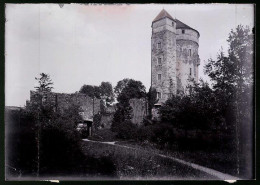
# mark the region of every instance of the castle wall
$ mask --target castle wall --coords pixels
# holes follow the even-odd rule
[[[76,105],[80,106],[81,111],[79,114],[82,116],[83,120],[92,120],[93,118],[93,107],[94,109],[94,114],[97,114],[100,110],[100,99],[94,99],[94,103],[92,98],[86,95],[79,93],[68,94],[64,93],[57,93],[51,92],[47,93],[42,97],[40,96],[38,92],[32,91],[30,91],[30,104],[36,105],[42,103],[43,105],[46,104],[51,105],[53,108],[62,112],[66,109],[67,109],[72,105]]]
[[[101,116],[100,126],[101,125],[104,127],[102,128],[110,129],[111,127],[114,115],[114,113],[109,113],[111,114],[105,114]]]
[[[131,116],[133,116],[131,121],[135,124],[139,126],[142,124],[144,118],[146,117],[147,113],[147,103],[145,99],[141,99],[133,98],[135,99],[131,99],[129,100],[130,106],[131,106],[133,110],[133,115]]]

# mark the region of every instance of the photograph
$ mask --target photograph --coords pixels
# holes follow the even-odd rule
[[[5,7],[4,49],[5,65],[4,150],[5,181],[102,181],[107,180],[132,181],[218,180],[232,182],[239,180],[255,180],[255,8],[255,4],[229,4],[225,3],[199,4],[86,4],[72,3],[68,4],[28,3],[23,4],[7,3]]]

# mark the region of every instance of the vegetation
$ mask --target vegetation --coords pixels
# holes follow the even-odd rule
[[[131,122],[132,114],[132,108],[130,105],[129,100],[133,98],[145,98],[146,96],[146,92],[145,87],[140,81],[136,81],[132,79],[124,79],[120,81],[119,81],[116,87],[115,86],[115,90],[117,93],[117,109],[114,115],[114,116],[111,127],[112,131],[116,132],[118,137],[120,138],[129,139],[134,138],[136,130],[137,127]]]
[[[40,73],[40,77],[39,78],[35,77],[35,78],[38,82],[39,85],[36,88],[35,86],[36,90],[36,91],[41,92],[49,92],[54,88],[52,87],[53,83],[52,80],[51,80],[49,75],[45,73]]]
[[[148,112],[149,116],[148,114],[148,119],[151,119],[152,112],[152,108],[153,109],[155,104],[158,102],[156,89],[155,88],[151,88],[151,86],[148,93],[147,92],[148,107]]]
[[[159,179],[164,180],[183,179],[187,179],[196,177],[199,179],[209,179],[214,177],[199,171],[195,170],[190,167],[181,164],[176,162],[169,158],[165,157],[159,156],[157,152],[153,151],[148,151],[141,149],[137,149],[130,147],[123,147],[119,145],[113,145],[94,142],[83,142],[83,150],[90,156],[101,157],[105,156],[113,161],[110,167],[106,168],[112,172],[111,168],[115,170],[114,174],[108,177],[111,179],[115,178],[123,180],[129,179],[144,180],[149,180],[153,179],[157,180]]]
[[[213,83],[212,88],[202,80],[198,83],[191,82],[189,87],[190,94],[182,96],[176,96],[170,99],[161,107],[160,112],[162,121],[171,124],[176,128],[185,130],[185,139],[187,142],[178,142],[179,146],[183,145],[188,146],[197,146],[194,142],[204,143],[207,141],[214,140],[214,144],[210,143],[204,150],[210,151],[218,149],[226,151],[236,158],[236,164],[237,176],[242,169],[244,175],[252,175],[252,171],[246,161],[250,163],[251,157],[247,153],[252,153],[253,125],[253,63],[253,36],[248,27],[238,26],[235,31],[232,30],[228,38],[229,48],[227,57],[222,51],[218,54],[217,60],[210,59],[205,67],[205,73],[209,75]],[[195,130],[204,133],[210,133],[205,141],[198,136],[189,138],[188,131]]]
[[[93,157],[83,154],[81,148],[81,138],[79,133],[76,129],[77,123],[81,120],[79,106],[73,104],[62,111],[54,109],[48,102],[41,104],[43,103],[34,104],[18,111],[6,110],[6,117],[8,125],[7,129],[8,147],[8,157],[6,161],[7,171],[7,178],[12,179],[19,177],[38,177],[40,178],[46,176],[50,177],[71,175],[72,176],[90,176],[94,173],[98,174],[101,176],[113,173],[113,166],[111,161],[107,158],[103,158],[97,159]],[[50,85],[40,86],[39,93],[48,91]]]
[[[92,98],[96,98],[101,99],[105,104],[110,104],[114,102],[114,95],[113,88],[110,82],[102,82],[100,86],[84,85],[81,87],[79,92],[87,95]]]
[[[253,35],[248,27],[238,26],[236,30],[232,30],[227,40],[230,46],[227,54],[221,51],[217,56],[217,60],[209,59],[205,67],[205,73],[211,78],[212,86],[202,80],[197,83],[191,79],[189,86],[189,94],[176,95],[167,100],[159,110],[160,121],[151,120],[152,109],[157,101],[155,89],[150,88],[148,94],[142,82],[131,79],[124,79],[118,82],[114,90],[109,82],[102,82],[100,86],[83,85],[79,91],[91,97],[103,99],[103,109],[111,104],[116,96],[118,102],[112,123],[111,130],[99,130],[90,139],[101,141],[112,141],[116,139],[123,141],[131,141],[145,147],[149,146],[154,151],[158,150],[171,153],[178,157],[225,172],[248,178],[252,177],[252,158],[253,144],[253,68],[253,50],[254,46]],[[124,178],[133,177],[140,177],[145,178],[169,174],[181,175],[188,170],[190,175],[198,175],[192,170],[179,165],[168,159],[164,159],[151,153],[130,148],[126,148],[94,142],[82,143],[76,128],[77,123],[82,119],[79,115],[80,107],[73,105],[62,112],[41,101],[41,103],[26,107],[25,110],[6,112],[7,122],[12,123],[7,131],[8,137],[8,151],[9,155],[7,160],[8,172],[13,175],[28,175],[41,176],[53,174],[57,175],[74,174],[85,176],[93,174],[103,176]],[[140,128],[131,122],[132,116],[132,109],[128,100],[133,98],[144,98],[148,100],[148,106],[149,116],[144,120],[144,124]],[[36,89],[44,99],[45,92],[51,92],[53,84],[48,74],[43,73],[37,78],[39,85]],[[95,127],[100,127],[102,112],[94,116]],[[80,146],[83,146],[83,153]]]

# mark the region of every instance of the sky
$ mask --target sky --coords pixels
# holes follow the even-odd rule
[[[112,5],[90,4],[65,4],[62,8],[57,4],[7,4],[5,12],[6,16],[5,33],[5,106],[23,106],[30,97],[30,92],[37,84],[36,78],[41,72],[48,73],[54,83],[54,92],[73,93],[79,90],[83,84],[98,85],[103,81],[111,82],[114,87],[117,82],[125,78],[130,78],[141,81],[148,91],[150,86],[151,66],[151,23],[163,8],[172,16],[200,32],[199,47],[199,54],[201,61],[199,68],[199,77],[209,82],[209,78],[203,73],[203,67],[210,57],[215,59],[221,48],[226,52],[228,48],[227,40],[229,32],[239,24],[248,25],[251,29],[254,25],[254,6],[247,4],[195,4],[191,5],[185,4],[148,4],[138,5],[134,4],[128,5],[124,4]]]

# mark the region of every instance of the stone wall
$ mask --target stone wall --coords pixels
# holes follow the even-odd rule
[[[165,18],[152,23],[151,52],[151,87],[156,89],[157,93],[162,94],[157,104],[160,105],[163,103],[171,96],[178,93],[189,93],[187,88],[188,84],[188,80],[193,78],[196,81],[198,81],[198,68],[200,61],[198,53],[199,43],[199,33],[195,30],[186,25],[182,26],[181,28],[177,28],[174,20],[165,17]],[[161,76],[161,80],[158,80],[158,74],[162,75]],[[160,43],[161,47],[158,47],[158,43]],[[158,63],[159,59],[161,59],[161,63]]]
[[[100,106],[100,99],[94,99],[94,105],[93,103],[93,99],[85,94],[79,93],[68,94],[64,93],[53,93],[55,92],[46,93],[43,98],[40,94],[34,91],[30,91],[30,100],[27,105],[28,106],[32,105],[32,104],[36,105],[42,103],[42,105],[47,104],[53,106],[53,108],[62,112],[70,106],[74,104],[80,106],[81,112],[79,112],[83,119],[84,120],[93,120],[93,108],[95,115],[101,111]],[[137,125],[141,125],[143,121],[147,114],[147,103],[145,99],[132,99],[128,101],[133,110],[132,122]],[[100,124],[104,126],[104,128],[110,128],[113,120],[114,114],[116,110],[115,106],[105,107],[105,111],[102,115]]]
[[[146,100],[142,98],[143,99],[139,99],[135,98],[134,99],[130,99],[129,101],[131,108],[132,106],[133,111],[132,116],[133,116],[131,121],[135,124],[139,126],[143,123],[143,119],[146,117],[147,113],[147,104]]]
[[[156,89],[157,92],[161,93],[161,98],[160,98],[158,103],[160,103],[165,102],[168,98],[170,94],[176,94],[176,37],[175,39],[176,34],[174,32],[167,30],[169,29],[165,29],[159,32],[158,32],[153,30],[152,39],[152,46],[151,66],[152,74],[151,79],[152,83],[151,86]],[[158,74],[161,74],[161,80],[158,80]],[[161,43],[161,48],[158,48],[158,43]],[[161,60],[161,65],[159,62],[158,64],[159,57]],[[152,28],[155,29],[155,27]]]
[[[30,100],[29,104],[38,104],[42,103],[44,106],[44,104],[48,104],[54,107],[54,109],[58,110],[62,112],[70,106],[74,104],[80,106],[81,112],[78,113],[82,116],[83,120],[93,120],[93,111],[94,109],[94,114],[97,114],[100,110],[100,99],[95,98],[94,100],[90,97],[84,94],[80,93],[67,94],[65,93],[56,93],[52,92],[46,93],[43,97],[39,95],[40,94],[34,91],[30,91]]]
[[[177,88],[179,92],[181,91],[185,93],[189,93],[187,91],[188,79],[191,78],[195,79],[195,81],[198,81],[198,70],[199,60],[198,49],[199,45],[195,42],[190,40],[177,40],[177,65],[176,69],[177,75]],[[189,54],[190,50],[191,52],[191,57]]]
[[[100,124],[102,128],[110,129],[111,127],[114,115],[114,113],[111,113],[107,114],[102,114]]]

